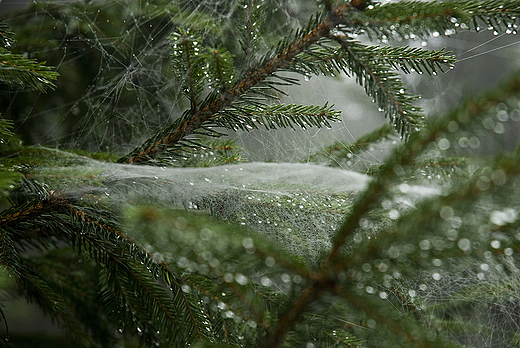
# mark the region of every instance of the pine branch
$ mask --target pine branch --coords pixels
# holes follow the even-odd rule
[[[366,48],[367,54],[375,59],[384,61],[395,69],[399,69],[408,74],[412,72],[416,72],[420,74],[426,73],[430,75],[436,75],[440,72],[445,72],[444,65],[452,70],[456,61],[455,56],[449,54],[444,48],[438,51],[421,49],[417,47],[372,46]]]
[[[424,116],[419,108],[414,106],[412,103],[417,97],[406,93],[406,88],[397,74],[391,72],[391,67],[383,63],[371,60],[370,56],[365,55],[365,46],[341,36],[336,35],[332,35],[331,38],[340,44],[343,49],[349,54],[349,67],[356,75],[357,82],[365,88],[366,93],[374,98],[380,109],[385,110],[385,116],[389,118],[396,130],[402,137],[406,137],[411,133],[421,128],[423,122]]]
[[[421,74],[425,72],[431,75],[436,75],[440,72],[444,72],[446,68],[453,68],[456,59],[443,49],[437,51],[424,49],[416,47],[374,46],[358,46],[358,51],[373,60],[390,65],[396,70],[401,70],[406,73],[417,72]],[[349,68],[349,61],[348,52],[340,48],[330,45],[330,40],[324,39],[317,45],[312,46],[306,51],[297,56],[285,69],[307,75],[314,74],[321,74],[334,76],[343,72],[350,76],[352,72]],[[335,35],[344,40],[354,42],[343,35]]]
[[[20,206],[13,206],[10,208],[3,211],[0,215],[0,228],[7,228],[16,226],[16,225],[31,219],[36,216],[58,210],[64,204],[68,204],[69,201],[57,195],[53,195],[40,200],[30,201]],[[23,238],[22,233],[19,238]]]
[[[69,330],[72,338],[76,339],[80,346],[88,347],[91,340],[82,325],[73,314],[65,303],[63,298],[47,279],[35,269],[29,268],[28,265],[23,265],[17,277],[18,287],[18,291],[23,294],[29,301],[37,303],[46,315],[48,315],[54,320],[58,320],[59,324],[63,325]]]
[[[469,0],[465,1],[448,1],[444,2],[434,1],[423,2],[419,1],[404,1],[373,5],[365,11],[357,13],[357,17],[352,20],[353,27],[385,40],[394,37],[400,37],[405,39],[426,38],[432,35],[449,35],[454,34],[460,30],[472,29],[479,31],[483,28],[490,28],[498,32],[507,31],[514,33],[519,22],[520,4],[515,0],[492,0],[482,1]]]
[[[10,85],[19,85],[23,87],[27,86],[38,90],[44,93],[46,88],[54,89],[56,85],[51,81],[56,79],[59,75],[57,72],[53,71],[51,67],[45,65],[45,62],[37,62],[36,60],[26,58],[22,55],[18,54],[14,54],[4,48],[0,48],[0,81]]]
[[[350,304],[356,307],[378,323],[384,325],[384,327],[392,331],[397,336],[396,338],[400,341],[404,340],[409,347],[426,348],[464,348],[454,341],[438,335],[432,336],[429,329],[413,320],[408,317],[399,317],[399,321],[389,316],[381,313],[385,313],[384,309],[392,306],[389,302],[381,300],[370,295],[360,296],[355,295],[356,292],[354,288],[343,288],[337,287],[335,290],[336,294],[348,300]]]
[[[11,47],[14,43],[14,33],[10,30],[9,26],[5,23],[3,19],[1,19],[0,22],[0,39],[2,43],[2,48],[7,48]]]
[[[112,347],[116,344],[113,333],[117,328],[114,322],[108,321],[105,311],[99,299],[98,292],[99,284],[97,265],[86,258],[79,255],[70,247],[61,247],[42,251],[40,255],[29,254],[24,256],[24,263],[38,274],[43,277],[53,289],[58,289],[58,292],[71,314],[75,317],[79,324],[73,326],[65,324],[69,331],[70,339],[76,341],[81,340],[84,345],[90,347]]]
[[[325,19],[315,27],[307,31],[298,34],[298,39],[293,43],[289,44],[284,42],[279,45],[278,54],[266,62],[236,83],[233,88],[219,97],[214,99],[203,108],[192,114],[178,123],[175,127],[169,127],[167,132],[162,132],[160,136],[151,138],[146,142],[144,146],[137,148],[128,155],[120,159],[119,162],[136,163],[145,161],[166,149],[192,133],[206,122],[212,120],[220,112],[237,100],[244,94],[281,68],[285,66],[295,57],[323,37],[327,36],[331,28],[343,21],[344,12],[349,8],[345,5],[338,7],[334,12],[334,15]]]
[[[188,94],[192,104],[191,110],[187,112],[173,124],[146,141],[143,145],[118,161],[121,162],[145,162],[171,147],[174,152],[182,148],[182,143],[187,144],[191,142],[188,137],[202,127],[219,126],[219,119],[228,117],[230,121],[225,124],[232,129],[246,129],[254,123],[237,116],[236,111],[240,106],[235,104],[241,100],[251,103],[251,99],[246,99],[246,93],[251,92],[264,95],[263,85],[271,90],[281,92],[270,77],[277,77],[285,83],[293,84],[296,80],[291,80],[275,75],[277,71],[290,70],[305,74],[321,72],[329,74],[343,71],[357,74],[359,84],[364,85],[367,93],[374,97],[380,108],[384,109],[399,133],[404,137],[420,127],[423,118],[418,108],[413,107],[414,96],[406,94],[398,75],[390,73],[391,68],[400,68],[407,73],[413,70],[434,74],[453,64],[453,57],[447,55],[442,51],[436,52],[410,48],[389,48],[367,47],[338,34],[330,35],[330,30],[337,26],[347,32],[345,25],[350,23],[349,16],[356,16],[355,8],[351,5],[342,5],[330,11],[328,17],[322,20],[320,16],[311,19],[306,27],[291,33],[271,52],[265,55],[260,66],[249,73],[228,90],[226,85],[234,80],[234,73],[231,56],[222,47],[198,56],[208,64],[198,64],[202,67],[209,66],[208,74],[215,90],[201,103],[194,101],[201,92],[194,93],[196,86],[200,85],[202,73],[197,73],[198,78],[194,80],[192,72],[194,65],[190,63],[191,51],[181,45],[181,40],[185,46],[188,35],[174,35],[174,51],[181,55],[186,52],[184,60],[188,67],[184,74],[188,80]],[[340,51],[329,48],[321,50],[313,48],[313,44],[324,45],[319,40],[329,37],[340,45]],[[309,56],[317,59],[308,60]],[[229,116],[235,112],[234,118]]]
[[[291,327],[318,297],[318,293],[330,288],[330,284],[326,284],[321,282],[317,282],[303,290],[298,298],[294,300],[290,307],[286,310],[285,314],[281,317],[278,323],[268,334],[263,344],[258,347],[263,348],[277,347],[281,344],[285,334]]]
[[[143,292],[139,298],[147,298],[146,307],[150,311],[154,312],[154,318],[158,318],[157,324],[170,340],[179,340],[178,333],[183,332],[188,337],[192,337],[193,332],[202,332],[197,327],[204,326],[203,319],[197,316],[198,310],[192,307],[196,302],[187,299],[180,285],[183,281],[168,269],[166,264],[156,261],[150,253],[126,235],[102,221],[85,212],[85,207],[75,207],[72,200],[51,193],[47,198],[32,201],[20,206],[15,206],[3,213],[0,222],[0,227],[14,237],[14,241],[44,245],[46,239],[52,237],[65,241],[75,247],[78,252],[84,251],[96,262],[108,269],[112,267],[118,267],[116,272],[125,277],[125,284],[133,290],[138,289]],[[174,297],[173,302],[162,286],[157,283],[158,276],[169,286]],[[176,320],[182,324],[182,328],[172,325]],[[173,313],[182,313],[182,319],[177,319],[178,315]],[[144,326],[148,319],[141,317]],[[2,236],[4,241],[8,238],[7,234]],[[6,242],[2,244],[5,248],[10,244]],[[137,261],[141,264],[137,267],[133,265]],[[14,264],[10,260],[6,260],[10,264]],[[143,267],[146,271],[140,271]],[[170,308],[170,304],[175,307]]]
[[[488,191],[482,189],[482,180],[489,180],[489,189],[494,190],[500,189],[505,183],[494,181],[487,177],[497,170],[505,174],[505,177],[510,178],[520,175],[520,143],[512,154],[504,154],[498,157],[495,163],[487,175],[481,171],[477,171],[472,177],[463,184],[459,184],[450,191],[445,193],[442,197],[434,197],[424,201],[416,210],[402,216],[394,227],[389,229],[379,236],[377,244],[371,241],[358,250],[365,257],[359,258],[354,254],[341,262],[341,267],[349,268],[359,266],[359,264],[367,262],[367,256],[363,251],[370,250],[370,258],[384,257],[381,253],[375,250],[381,249],[376,244],[380,246],[387,245],[393,245],[406,237],[408,244],[412,238],[423,239],[425,234],[412,237],[415,226],[435,226],[434,221],[442,207],[456,207],[457,205],[464,204],[474,205],[476,200],[485,195]],[[452,251],[450,257],[465,256],[460,248]],[[468,231],[468,237],[475,239],[473,235],[473,231]],[[465,232],[460,232],[459,238],[465,237]],[[407,256],[411,258],[415,256],[411,254]],[[485,100],[481,104],[486,105]],[[471,119],[466,119],[463,121],[468,121]],[[443,255],[448,256],[446,252]],[[401,272],[406,273],[402,269]]]
[[[245,55],[243,64],[246,66],[241,70],[245,71],[245,75],[250,74],[253,68],[256,64],[257,58],[256,56],[260,50],[261,42],[264,38],[266,33],[265,26],[268,16],[267,14],[269,10],[268,5],[265,1],[251,0],[242,0],[241,5],[246,8],[246,11],[239,13],[238,23],[247,23],[247,29],[243,31],[239,31],[237,35],[240,35],[239,41],[244,57]]]
[[[209,167],[221,165],[241,163],[245,161],[241,153],[241,149],[234,140],[215,138],[203,138],[198,142],[203,146],[197,147],[193,146],[174,152],[166,152],[165,154],[171,153],[171,157],[163,160],[168,164],[183,167]],[[161,161],[163,156],[159,156],[156,160]]]
[[[461,123],[468,123],[472,118],[479,115],[492,106],[505,101],[512,96],[520,92],[520,77],[516,75],[500,90],[493,93],[486,97],[474,102],[469,102],[463,105],[459,108],[441,119],[434,124],[426,131],[417,134],[410,139],[410,143],[395,150],[392,156],[383,167],[381,167],[375,179],[363,193],[355,203],[351,212],[337,232],[334,244],[329,255],[324,265],[324,270],[331,266],[348,237],[352,235],[358,226],[361,218],[379,198],[391,181],[397,175],[394,169],[397,165],[403,167],[411,163],[416,156],[423,151],[427,144],[432,142],[440,132],[446,131],[449,123],[454,119]]]
[[[369,132],[359,138],[353,143],[346,145],[341,142],[338,142],[315,154],[304,160],[307,162],[327,163],[328,166],[335,167],[342,166],[343,162],[349,160],[355,155],[367,150],[369,146],[388,138],[395,134],[393,126],[389,124],[385,124],[371,132]]]
[[[97,273],[93,263],[79,259],[77,254],[70,248],[45,250],[39,255],[32,254],[23,256],[24,271],[28,270],[32,275],[36,275],[54,291],[62,303],[63,314],[55,313],[53,308],[48,312],[53,320],[58,320],[60,325],[65,327],[70,338],[82,346],[87,347],[97,346],[102,347],[111,347],[115,343],[112,336],[114,328],[107,320],[97,298]],[[21,296],[25,295],[24,287],[20,287]]]
[[[157,323],[166,334],[169,341],[188,342],[195,337],[201,338],[204,333],[200,328],[204,327],[205,318],[198,315],[201,311],[197,308],[197,301],[189,300],[181,287],[183,280],[171,271],[165,263],[156,261],[149,251],[121,232],[96,220],[73,208],[69,207],[82,221],[86,221],[97,227],[102,227],[101,232],[106,235],[100,239],[95,236],[85,236],[76,245],[82,244],[95,246],[95,249],[89,248],[90,255],[98,262],[104,263],[108,271],[113,267],[122,267],[117,270],[113,270],[114,274],[124,271],[125,279],[121,280],[127,291],[141,291],[140,296],[135,296],[138,300],[143,298],[147,299],[146,305],[149,311],[154,312],[154,318],[158,319]],[[157,283],[157,278],[161,278],[170,289],[173,296],[173,301],[170,309],[171,295],[164,292],[164,288]],[[143,315],[141,323],[145,325],[148,321],[147,314]],[[137,259],[142,266],[134,267]],[[176,313],[182,314],[182,319],[177,319]],[[104,238],[109,237],[108,246]],[[120,245],[122,241],[122,245],[114,248],[110,245]],[[146,268],[146,273],[140,270]],[[142,303],[135,308],[141,308]],[[181,337],[179,333],[186,335]]]
[[[14,274],[19,274],[21,266],[19,254],[11,237],[8,230],[0,228],[0,260],[1,264]]]
[[[183,89],[191,104],[191,110],[196,113],[198,109],[199,98],[204,88],[205,63],[200,51],[202,47],[202,39],[190,31],[175,32],[169,37],[172,42],[172,56],[173,54],[172,64],[176,67],[175,71]]]
[[[125,263],[114,263],[111,267],[107,267],[102,282],[104,286],[102,297],[106,307],[111,308],[117,319],[122,323],[133,324],[130,330],[139,332],[148,338],[151,344],[155,343],[156,332],[160,331],[167,342],[175,346],[182,347],[193,341],[195,332],[200,335],[199,331],[194,331],[189,321],[185,321],[185,312],[182,303],[177,295],[172,298],[163,286],[159,284],[153,276],[139,265],[135,265],[129,258]],[[119,313],[121,317],[117,318]]]
[[[231,53],[225,48],[220,46],[215,48],[207,48],[205,53],[201,54],[208,67],[207,74],[209,88],[212,88],[221,94],[226,93],[230,87],[232,87],[235,81],[235,71],[233,57]]]
[[[308,106],[293,104],[286,105],[282,104],[273,105],[263,105],[259,106],[249,105],[240,106],[240,108],[226,108],[224,112],[215,119],[215,126],[223,127],[234,130],[243,130],[248,131],[262,126],[267,129],[290,128],[295,129],[295,125],[304,129],[308,127],[314,126],[319,128],[331,126],[329,122],[339,121],[339,116],[340,112],[333,109],[333,107],[326,104],[322,107],[312,105]]]

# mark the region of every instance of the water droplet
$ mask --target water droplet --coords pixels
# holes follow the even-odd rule
[[[399,211],[395,210],[397,209],[393,209],[389,211],[389,215],[390,219],[394,220],[398,219],[400,215]]]
[[[499,249],[501,245],[501,242],[497,240],[493,240],[490,244],[491,244],[491,247],[495,249]]]
[[[448,139],[444,138],[443,138],[438,141],[438,145],[441,150],[448,150],[450,147],[450,141]]]
[[[462,238],[457,242],[457,245],[462,251],[467,252],[471,250],[471,242],[468,240],[470,239]]]

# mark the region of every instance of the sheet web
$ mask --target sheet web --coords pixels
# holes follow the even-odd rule
[[[95,172],[100,185],[77,187],[69,182],[52,182],[72,196],[90,196],[121,211],[128,205],[159,205],[209,214],[265,234],[288,250],[312,264],[330,248],[333,235],[357,196],[371,180],[367,173],[384,161],[386,153],[401,141],[397,138],[390,138],[359,154],[353,154],[335,168],[326,167],[327,154],[321,164],[302,163],[333,143],[347,145],[367,131],[387,122],[355,83],[345,76],[333,78],[315,77],[284,90],[288,95],[279,95],[273,102],[323,104],[327,101],[343,111],[343,122],[322,129],[237,132],[231,135],[243,149],[244,158],[251,162],[207,168],[182,168],[138,166],[105,163],[79,158],[75,168],[42,168],[42,176],[64,173]],[[94,52],[97,67],[93,79],[80,98],[66,105],[61,120],[46,130],[42,139],[72,147],[123,154],[141,143],[159,128],[170,124],[189,106],[171,72],[171,42],[167,37],[174,28],[167,13],[143,1],[108,1],[98,3],[96,12],[84,10],[60,18],[58,29],[67,38],[59,47],[64,54],[56,68],[65,69],[79,59]],[[514,290],[509,299],[499,298],[493,303],[477,301],[470,315],[467,307],[457,307],[456,301],[468,299],[469,295],[456,292],[465,285],[474,284],[475,289],[488,289],[500,279],[513,282],[518,278],[519,271],[513,260],[507,270],[488,253],[480,261],[470,265],[449,265],[448,261],[435,258],[435,249],[451,243],[456,248],[467,248],[456,231],[493,225],[500,218],[515,222],[518,212],[516,201],[510,200],[511,206],[502,206],[484,199],[479,207],[486,208],[458,216],[454,211],[437,224],[446,229],[444,245],[428,235],[404,244],[403,249],[410,245],[419,253],[430,253],[427,258],[440,270],[423,274],[421,279],[410,279],[400,284],[403,293],[408,295],[404,302],[417,308],[436,305],[476,326],[489,323],[497,331],[491,336],[483,329],[470,338],[454,333],[453,338],[477,346],[499,346],[504,343],[508,330],[516,330],[520,295]],[[429,157],[440,158],[451,151],[456,155],[507,151],[512,144],[503,141],[504,137],[514,138],[518,130],[519,113],[504,106],[485,116],[477,127],[484,132],[465,133],[453,126],[453,136],[440,141],[428,150]],[[431,171],[408,182],[397,184],[380,208],[381,220],[363,219],[360,240],[375,237],[382,226],[393,221],[423,200],[439,195],[447,189],[442,183],[445,173]],[[430,89],[421,103],[429,114],[439,114],[448,105],[456,101],[453,92],[465,88],[447,74],[442,81],[407,77],[412,89],[421,90]],[[458,54],[468,63],[507,48],[516,49],[516,43],[509,41],[489,48],[505,37],[495,36],[471,47],[461,46]],[[273,1],[273,12],[286,23],[275,28],[275,34],[282,33],[299,24],[298,10],[304,13],[308,9],[292,1]],[[183,4],[201,9],[222,21],[232,21],[236,14],[223,8],[221,1],[204,1]],[[386,287],[359,281],[359,290],[385,297]],[[47,16],[58,18],[53,4],[42,5],[37,20]],[[122,9],[124,13],[118,23],[103,19],[104,13]],[[61,133],[61,124],[77,118],[72,131]],[[77,36],[77,26],[88,28],[89,36]],[[426,48],[434,48],[445,43],[433,40],[426,43]],[[28,113],[26,120],[42,115]],[[210,37],[213,29],[210,25],[205,32]],[[77,50],[84,46],[91,51]],[[472,318],[474,312],[482,315]]]

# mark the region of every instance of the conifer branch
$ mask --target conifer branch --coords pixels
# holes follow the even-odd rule
[[[271,90],[278,90],[273,83],[266,79],[280,70],[291,70],[306,74],[319,72],[348,71],[355,73],[368,94],[374,97],[380,108],[385,110],[386,114],[403,138],[419,128],[423,117],[418,109],[411,104],[416,97],[404,93],[405,88],[398,76],[389,72],[391,67],[398,67],[407,72],[413,70],[435,74],[445,65],[453,65],[453,57],[448,56],[441,51],[437,52],[408,48],[380,48],[364,46],[338,34],[329,35],[332,28],[339,27],[342,31],[351,20],[346,18],[353,11],[355,17],[357,8],[365,5],[356,2],[331,9],[322,21],[319,17],[310,21],[307,28],[290,34],[288,39],[281,41],[273,54],[267,54],[261,66],[249,72],[228,91],[225,82],[230,79],[224,72],[221,63],[231,61],[220,54],[221,49],[215,50],[209,54],[215,62],[208,65],[216,71],[212,80],[220,83],[215,94],[211,93],[200,106],[193,104],[194,95],[189,95],[193,107],[170,126],[155,135],[119,161],[128,163],[148,161],[170,148],[177,149],[192,142],[187,137],[200,131],[205,132],[204,127],[220,126],[224,123],[234,129],[256,128],[248,117],[242,118],[237,115],[237,111],[244,111],[237,104],[241,99],[252,104],[251,100],[244,98],[247,92],[265,93],[257,87],[266,84]],[[330,38],[340,44],[341,49],[339,52],[326,48],[322,53],[311,47],[315,44],[323,45],[320,40]],[[314,63],[306,61],[310,55],[319,58]],[[191,79],[190,66],[188,62],[188,78]],[[288,84],[295,81],[285,80]],[[183,50],[189,53],[189,48]]]
[[[452,69],[456,61],[455,57],[442,49],[438,51],[422,49],[415,47],[373,46],[365,46],[348,39],[345,35],[336,34],[337,37],[348,42],[352,45],[356,45],[357,52],[362,55],[368,57],[373,61],[380,62],[391,66],[396,70],[401,70],[407,74],[414,71],[420,74],[425,72],[431,75],[436,75],[440,72],[444,72],[448,68]],[[306,51],[297,56],[285,69],[291,71],[306,75],[311,74],[321,74],[333,76],[342,72],[350,76],[352,71],[349,67],[349,59],[348,54],[345,50],[328,45],[330,40],[323,39],[316,45],[312,46]]]
[[[371,145],[395,135],[394,127],[389,124],[384,124],[384,125],[372,131],[367,133],[356,140],[353,143],[346,145],[341,142],[337,142],[323,150],[312,155],[307,158],[306,161],[321,163],[325,162],[328,166],[335,167],[341,166],[343,161],[348,159],[361,152],[365,151]]]
[[[86,347],[100,342],[102,336],[105,332],[96,325],[99,323],[84,323],[85,304],[91,299],[84,297],[87,291],[80,290],[81,286],[86,286],[86,283],[81,283],[69,273],[65,279],[61,277],[56,272],[59,267],[55,266],[62,261],[52,258],[56,254],[48,253],[48,258],[24,257],[21,269],[22,274],[18,275],[18,282],[19,292],[24,294],[29,301],[37,303],[46,315],[48,315],[61,326],[66,328],[71,338],[77,342],[81,342],[80,346]],[[78,308],[74,308],[71,298],[65,295],[69,290],[65,289],[73,283],[73,292],[78,295],[77,299],[80,299],[82,305]],[[93,328],[101,329],[96,332],[97,337],[92,337],[88,330]],[[70,258],[67,269],[70,273]],[[49,270],[46,266],[50,266]]]
[[[364,87],[367,94],[373,97],[381,109],[385,110],[385,115],[390,119],[398,133],[404,138],[413,131],[420,129],[424,116],[418,112],[421,110],[411,104],[416,98],[416,96],[408,95],[404,85],[396,74],[392,73],[390,68],[385,64],[379,64],[376,62],[371,62],[370,57],[362,56],[363,46],[355,42],[347,41],[344,36],[331,35],[331,38],[340,44],[343,49],[349,54],[349,65],[351,70],[356,74],[358,83]]]
[[[226,87],[223,73],[220,61],[219,51],[216,48],[213,53],[216,65],[215,65],[217,76],[221,86],[220,87],[222,91],[226,91]]]
[[[295,300],[280,319],[278,323],[268,334],[263,344],[258,347],[261,348],[269,348],[271,347],[276,348],[281,344],[285,334],[307,309],[317,298],[319,292],[325,289],[320,287],[324,284],[317,282],[303,290],[299,297]]]
[[[119,162],[132,163],[145,162],[151,157],[165,150],[185,137],[191,134],[205,123],[213,119],[220,112],[237,100],[244,94],[273,74],[278,70],[289,64],[292,59],[322,38],[328,36],[330,29],[342,22],[346,11],[350,7],[343,5],[333,11],[333,16],[328,17],[278,54],[260,67],[252,72],[234,85],[234,87],[211,102],[202,109],[195,112],[175,126],[175,128],[168,131],[167,134],[161,134],[159,139],[153,138],[149,139],[142,147],[136,149],[126,156],[120,159]]]
[[[382,324],[396,335],[399,339],[403,339],[408,343],[410,347],[425,348],[463,348],[463,346],[451,340],[437,336],[432,336],[435,338],[429,338],[427,333],[429,329],[406,317],[401,317],[397,320],[381,313],[384,313],[383,307],[389,305],[378,299],[371,296],[359,296],[353,295],[356,289],[348,289],[337,287],[334,290],[336,294],[348,300],[349,303],[360,310],[378,323]]]
[[[70,203],[65,199],[57,195],[52,195],[49,199],[36,201],[31,204],[30,203],[20,207],[13,207],[3,212],[0,216],[0,228],[5,228],[11,225],[15,225],[27,219],[29,219],[44,213],[49,212],[64,204]]]
[[[14,39],[14,34],[10,29],[8,25],[4,22],[4,19],[0,19],[0,36],[1,44],[3,48],[8,48],[12,46],[15,40]]]
[[[397,175],[393,168],[399,166],[404,167],[412,162],[416,156],[422,152],[428,144],[435,140],[436,136],[441,132],[446,132],[449,122],[455,120],[461,124],[470,122],[472,118],[478,116],[491,107],[505,101],[515,94],[520,93],[520,76],[517,74],[504,85],[502,89],[476,101],[471,101],[464,104],[449,114],[437,121],[426,130],[422,132],[416,133],[411,138],[407,146],[402,146],[395,150],[392,156],[383,167],[380,168],[376,176],[375,180],[371,182],[367,188],[354,204],[351,212],[337,232],[333,246],[322,268],[324,270],[336,264],[336,267],[342,268],[335,260],[346,241],[355,231],[358,228],[360,220],[384,192],[393,179]]]
[[[15,274],[20,273],[20,260],[18,252],[15,247],[14,242],[8,232],[4,228],[0,228],[0,252],[1,264],[9,270]]]
[[[189,43],[185,40],[182,44],[184,45],[185,49],[187,69],[188,83],[188,89],[189,97],[191,104],[191,108],[194,112],[198,112],[197,98],[195,90],[196,89],[194,80],[192,64],[192,59],[191,59]]]
[[[253,4],[252,0],[248,0],[247,9],[247,31],[245,34],[245,39],[242,45],[242,48],[245,53],[246,57],[246,74],[250,74],[252,67],[252,61],[253,51],[252,47],[254,34],[253,31]]]
[[[37,62],[36,60],[26,58],[22,55],[12,53],[6,49],[0,47],[0,81],[12,85],[28,86],[44,93],[46,87],[53,89],[56,87],[52,81],[57,79],[59,75],[58,73],[52,70],[52,67],[46,66],[44,62]]]
[[[481,187],[483,178],[489,178],[489,190],[498,189],[506,183],[497,183],[480,171],[477,171],[464,185],[453,188],[450,192],[445,193],[441,198],[435,197],[424,201],[417,209],[420,213],[416,211],[411,212],[400,217],[398,223],[394,226],[386,230],[385,233],[380,235],[377,243],[370,241],[357,251],[370,250],[370,258],[384,257],[379,251],[377,245],[389,245],[398,240],[402,240],[403,236],[407,235],[417,226],[430,226],[436,217],[436,215],[443,206],[449,206],[454,207],[465,202],[475,201],[486,194],[487,190],[482,190]],[[491,172],[499,170],[508,178],[514,177],[520,175],[520,142],[512,154],[503,154],[497,158]],[[348,269],[360,264],[367,262],[366,254],[362,252],[345,258],[339,262],[337,267],[343,269]],[[471,117],[463,121],[465,122],[471,121]],[[362,259],[356,255],[364,254]],[[455,254],[460,252],[458,249]],[[413,221],[413,223],[404,223]]]
[[[194,313],[197,309],[193,308],[194,302],[186,297],[180,286],[182,280],[170,271],[165,263],[156,261],[149,251],[142,247],[128,236],[81,209],[74,207],[72,200],[57,194],[51,194],[42,200],[38,200],[19,206],[14,206],[6,212],[0,220],[1,236],[0,245],[4,250],[2,263],[18,274],[20,265],[14,245],[9,236],[14,235],[14,242],[25,241],[31,243],[43,243],[46,238],[53,237],[66,241],[75,247],[78,252],[85,251],[98,263],[103,264],[108,270],[112,267],[120,267],[115,273],[125,273],[128,278],[125,283],[128,288],[139,289],[143,292],[139,298],[148,298],[147,309],[156,313],[154,318],[159,318],[157,324],[174,339],[178,333],[183,332],[187,334],[193,331],[201,338],[199,327],[201,323]],[[158,276],[162,278],[171,289],[177,301],[172,302],[175,308],[170,308],[171,299],[162,286],[157,283]],[[173,327],[165,323],[179,320],[175,313],[183,313],[182,327]],[[141,263],[147,272],[141,272],[140,268],[132,265],[137,261]],[[141,322],[146,323],[147,319],[143,317]],[[12,245],[11,251],[6,249]],[[86,229],[91,232],[85,234]],[[12,254],[10,259],[5,258]],[[191,318],[187,320],[184,316]]]
[[[520,5],[517,0],[488,0],[484,1],[466,0],[464,1],[447,1],[443,2],[435,1],[420,2],[416,1],[403,1],[384,4],[375,4],[372,8],[357,14],[357,18],[351,20],[354,26],[370,35],[386,39],[397,36],[405,39],[414,38],[427,38],[433,33],[444,35],[454,34],[460,30],[469,29],[480,31],[483,25],[499,32],[509,28],[512,32],[516,32],[515,25],[519,23]]]
[[[37,303],[46,315],[49,315],[53,320],[57,319],[60,324],[65,326],[69,331],[72,338],[79,340],[78,342],[89,344],[92,340],[88,337],[82,324],[70,309],[62,295],[55,286],[53,279],[44,274],[29,260],[24,260],[24,265],[21,266],[20,273],[17,278],[19,291],[23,293],[29,301]]]
[[[267,129],[288,128],[295,129],[295,125],[304,129],[311,126],[322,127],[331,127],[330,122],[338,121],[340,113],[327,104],[322,107],[312,105],[308,106],[292,104],[287,105],[283,104],[275,104],[273,105],[251,105],[239,106],[235,109],[231,107],[222,113],[215,121],[215,126],[224,127],[234,130],[243,130],[248,131],[262,126]]]
[[[151,325],[151,329],[163,331],[164,335],[170,343],[175,342],[181,345],[189,344],[193,339],[192,335],[193,333],[191,323],[196,322],[193,317],[191,321],[185,321],[185,314],[182,308],[175,308],[176,301],[172,299],[164,287],[155,280],[148,271],[130,261],[130,259],[123,263],[116,263],[106,269],[110,273],[106,276],[114,281],[109,283],[110,287],[105,290],[105,301],[118,301],[117,296],[123,296],[125,299],[118,304],[119,308],[123,308],[129,304],[132,315],[138,320],[137,325],[144,325],[136,328],[154,335],[154,330],[145,330],[145,325]],[[202,338],[199,330],[195,327],[199,339]],[[133,318],[129,318],[123,321],[129,323],[133,321]],[[153,317],[148,314],[153,312]]]
[[[396,69],[401,69],[403,72],[408,74],[414,71],[420,74],[425,72],[430,75],[436,75],[440,72],[445,72],[444,66],[452,69],[456,61],[455,56],[448,54],[451,52],[445,52],[444,48],[439,51],[427,50],[416,47],[372,46],[366,48],[367,54],[377,60],[382,60]]]

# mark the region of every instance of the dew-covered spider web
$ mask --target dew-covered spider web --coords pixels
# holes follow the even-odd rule
[[[129,205],[150,205],[167,206],[209,215],[246,227],[263,234],[312,265],[331,248],[334,234],[355,200],[371,181],[371,173],[401,141],[398,136],[388,136],[363,151],[349,154],[339,161],[324,150],[333,145],[347,147],[363,134],[388,122],[353,79],[343,75],[332,78],[321,76],[300,79],[301,86],[283,86],[271,103],[334,104],[342,113],[342,121],[324,128],[264,130],[227,132],[243,156],[237,163],[205,168],[177,168],[166,166],[133,166],[73,157],[73,166],[39,169],[37,174],[43,178],[74,177],[78,172],[92,174],[99,181],[87,185],[80,181],[47,179],[58,189],[71,196],[106,204],[116,211],[123,211]],[[34,2],[34,10],[18,13],[9,18],[21,45],[26,45],[30,57],[43,56],[62,73],[63,84],[76,86],[65,93],[58,83],[57,93],[62,93],[62,103],[40,110],[39,103],[47,97],[41,94],[22,109],[13,102],[25,96],[22,92],[11,93],[6,113],[15,119],[20,130],[31,129],[24,142],[125,155],[161,128],[172,123],[189,105],[173,75],[171,67],[171,41],[167,38],[175,28],[173,17],[181,24],[191,20],[189,13],[204,12],[213,21],[230,23],[228,27],[208,25],[201,34],[210,38],[217,30],[231,30],[239,20],[236,10],[217,0],[181,1],[174,4],[116,0],[112,1],[95,1],[90,5],[72,1],[63,10],[57,2]],[[441,206],[434,215],[437,220],[421,237],[393,243],[388,255],[398,259],[417,253],[422,259],[406,259],[403,264],[429,262],[435,270],[422,273],[415,279],[404,279],[398,290],[405,295],[402,304],[419,311],[443,312],[475,329],[472,334],[460,334],[457,327],[445,327],[455,340],[477,347],[519,346],[520,334],[511,342],[509,331],[520,331],[517,325],[520,313],[519,268],[509,247],[500,258],[486,251],[468,263],[457,264],[458,260],[436,258],[446,247],[471,252],[470,239],[459,235],[472,228],[480,232],[477,242],[484,244],[489,229],[515,222],[519,213],[518,190],[507,193],[503,202],[490,195],[470,203],[465,212]],[[423,96],[418,103],[428,116],[437,117],[469,95],[485,90],[500,81],[519,61],[520,42],[517,35],[484,30],[484,34],[462,33],[449,37],[437,35],[427,41],[395,42],[391,44],[419,46],[431,49],[446,47],[460,57],[455,69],[441,76],[407,75],[403,77],[413,92]],[[460,129],[454,123],[452,134],[440,139],[426,151],[425,157],[439,158],[447,155],[487,155],[510,151],[520,132],[520,104],[499,106],[484,117],[474,130]],[[479,166],[467,165],[463,173],[427,170],[393,186],[386,199],[375,209],[380,219],[369,217],[361,221],[359,238],[344,252],[355,252],[355,243],[377,237],[379,231],[424,201],[449,192],[451,175],[472,174]],[[270,1],[272,37],[279,36],[304,23],[315,7],[300,0]],[[386,299],[387,286],[370,284],[369,279],[358,288]],[[496,284],[501,282],[513,284],[507,297],[497,295],[494,302],[489,300]],[[490,248],[497,250],[505,246],[507,238],[497,228]],[[25,38],[20,22],[39,28],[36,37]],[[87,82],[72,79],[79,70],[89,78]],[[388,270],[389,278],[400,279],[399,269]],[[439,316],[425,316],[434,325],[441,325]],[[265,47],[271,45],[271,37],[265,37]],[[366,274],[374,267],[367,263]],[[475,301],[467,306],[470,296]]]

